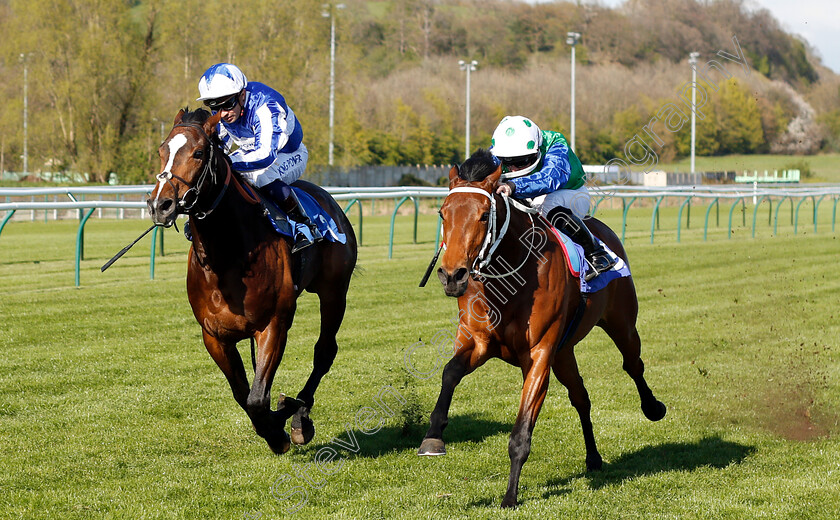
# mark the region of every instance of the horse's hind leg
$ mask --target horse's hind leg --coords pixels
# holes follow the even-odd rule
[[[556,377],[567,389],[570,402],[579,414],[584,440],[586,452],[586,467],[589,471],[601,469],[603,461],[596,445],[591,418],[591,402],[578,368],[572,345],[565,345],[557,354],[552,368]]]
[[[320,335],[314,347],[313,369],[305,385],[296,398],[304,403],[292,417],[291,432],[292,441],[296,444],[306,444],[314,437],[315,431],[314,425],[309,417],[309,413],[314,403],[314,394],[324,375],[329,371],[336,356],[338,348],[336,338],[346,310],[346,292],[339,289],[333,288],[319,293],[321,322]]]
[[[614,342],[623,356],[623,368],[635,383],[641,400],[641,407],[644,414],[650,421],[658,421],[666,415],[666,406],[655,398],[644,377],[644,364],[640,356],[641,341],[635,323],[637,306],[635,309],[625,306],[623,310],[617,309],[604,318],[599,324]],[[635,291],[632,300],[635,304]]]
[[[633,380],[636,385],[640,398],[642,411],[647,418],[652,421],[658,421],[666,415],[666,406],[660,401],[655,398],[644,377],[644,364],[640,356],[640,339],[635,326],[630,330],[616,335],[607,332],[619,348],[624,358],[623,367]]]

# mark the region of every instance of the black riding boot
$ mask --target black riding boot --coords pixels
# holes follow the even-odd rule
[[[583,247],[585,257],[591,268],[585,277],[585,281],[589,281],[601,273],[607,271],[616,265],[616,262],[606,251],[590,232],[581,219],[574,215],[570,209],[558,205],[549,212],[548,219],[553,226],[568,236]]]
[[[289,195],[283,202],[283,210],[296,222],[306,225],[312,234],[313,240],[311,241],[302,233],[296,231],[295,238],[295,243],[292,249],[292,254],[311,245],[323,239],[323,237],[316,225],[310,219],[303,208],[293,190],[289,190]]]
[[[295,193],[289,185],[279,180],[275,180],[262,188],[262,190],[270,195],[279,205],[284,212],[293,220],[308,227],[313,237],[312,242],[302,233],[295,230],[295,242],[290,252],[295,253],[323,239],[322,235],[315,224],[311,221],[300,203]]]

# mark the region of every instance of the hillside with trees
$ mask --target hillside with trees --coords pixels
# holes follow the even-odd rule
[[[487,146],[494,126],[506,114],[528,114],[545,128],[569,129],[570,47],[564,43],[569,30],[583,34],[576,50],[576,148],[584,163],[599,163],[626,154],[625,146],[664,106],[680,104],[680,89],[692,79],[687,55],[698,51],[701,65],[713,59],[725,63],[730,77],[711,70],[717,88],[706,88],[708,96],[697,124],[697,154],[766,153],[806,154],[840,150],[840,80],[804,41],[785,32],[767,10],[752,10],[741,0],[629,0],[617,9],[567,2],[531,4],[510,0],[343,0],[344,8],[335,10],[336,44],[335,163],[341,167],[372,164],[446,164],[464,159],[465,76],[456,63],[460,59],[480,62],[471,79],[471,147]],[[77,0],[57,3],[45,0],[0,0],[0,70],[5,108],[0,115],[0,171],[22,171],[24,67],[27,72],[29,170],[90,172],[93,181],[106,181],[109,172],[119,172],[122,182],[147,182],[158,166],[157,148],[179,107],[197,107],[197,79],[208,66],[221,60],[237,63],[251,80],[264,82],[283,93],[303,124],[312,168],[326,165],[329,129],[330,18],[323,16],[322,1],[255,1],[237,6],[216,0]],[[658,130],[655,151],[663,161],[689,153],[688,124],[675,131]],[[750,68],[719,57],[718,51],[735,53],[735,36]]]

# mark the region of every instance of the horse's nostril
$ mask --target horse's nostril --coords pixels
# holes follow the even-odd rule
[[[469,273],[467,269],[462,267],[462,268],[457,269],[455,273],[454,274],[453,278],[456,283],[460,283],[464,281],[467,277]]]
[[[162,201],[161,200],[160,206],[159,208],[161,212],[165,214],[169,212],[171,209],[173,205],[173,201],[170,199],[166,199]]]
[[[437,274],[440,281],[443,285],[446,285],[449,277],[447,272],[446,272],[442,267],[437,270]]]

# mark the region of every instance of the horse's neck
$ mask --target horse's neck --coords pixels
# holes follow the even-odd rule
[[[538,213],[529,213],[516,209],[512,205],[507,207],[503,204],[499,204],[500,209],[498,216],[497,227],[501,228],[505,219],[504,211],[511,211],[510,220],[507,231],[501,241],[494,256],[504,257],[504,263],[495,259],[491,263],[498,272],[495,274],[516,273],[520,276],[529,271],[537,271],[540,264],[545,262],[547,257],[557,253],[560,249],[551,247],[553,233]]]
[[[193,236],[193,247],[203,264],[207,261],[216,262],[232,261],[238,263],[243,260],[262,243],[266,240],[268,233],[267,223],[261,217],[259,207],[246,202],[238,191],[231,184],[221,199],[217,207],[202,220],[192,216],[190,219]]]
[[[534,258],[535,262],[539,257],[540,251],[533,251],[528,246],[537,237],[531,237],[532,233],[539,232],[540,221],[537,214],[530,214],[514,208],[513,204],[509,206],[502,204],[498,206],[502,208],[498,217],[497,227],[501,228],[506,217],[503,212],[510,211],[510,220],[507,231],[499,247],[503,247],[513,259],[517,262],[514,267],[520,263],[527,255],[536,255]]]

